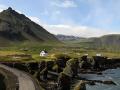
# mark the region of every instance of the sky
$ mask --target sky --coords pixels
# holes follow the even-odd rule
[[[0,0],[0,12],[3,10],[9,8],[7,7],[11,7],[18,12],[24,14],[28,17],[33,21],[44,27],[45,29],[51,33],[56,34],[72,35],[76,36],[85,37],[96,37],[101,36],[107,34],[120,34],[120,10],[119,12],[120,6],[120,0]]]

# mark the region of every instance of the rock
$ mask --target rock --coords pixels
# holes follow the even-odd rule
[[[86,90],[86,85],[84,81],[82,80],[75,86],[74,90]]]
[[[110,80],[107,81],[103,81],[103,84],[111,84],[115,85],[117,84]]]
[[[94,80],[94,82],[100,83],[104,83],[100,80]]]
[[[58,78],[58,89],[56,90],[70,90],[71,80],[71,78],[62,72],[62,74],[61,72]]]
[[[102,72],[97,72],[97,75],[102,75]]]
[[[95,81],[88,81],[87,84],[91,85],[95,85]]]

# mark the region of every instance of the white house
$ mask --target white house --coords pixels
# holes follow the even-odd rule
[[[88,56],[90,54],[85,53],[87,54],[84,54],[84,56]]]
[[[48,54],[48,52],[44,50],[40,52],[40,56],[47,56]]]
[[[98,53],[97,52],[96,56],[102,56],[102,54]]]

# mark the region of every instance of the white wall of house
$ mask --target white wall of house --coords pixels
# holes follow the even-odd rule
[[[98,53],[97,52],[96,56],[102,56],[102,54]]]
[[[40,54],[40,56],[47,56],[49,54],[44,51],[41,51]]]

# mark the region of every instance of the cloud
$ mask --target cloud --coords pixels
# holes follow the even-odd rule
[[[56,2],[55,1],[51,3],[54,7],[55,6],[65,8],[77,7],[77,5],[74,1],[70,0],[59,1],[59,0]]]
[[[20,14],[23,14],[23,12],[18,10],[14,10],[16,11]]]
[[[27,17],[36,23],[40,25],[42,24],[39,18],[37,17],[29,16]]]
[[[113,14],[113,6],[114,4],[112,3],[116,1],[111,0],[109,0],[113,2],[109,2],[108,0],[105,1],[101,0],[80,0],[82,1],[78,3],[81,5],[80,3],[82,2],[83,3],[88,5],[86,7],[85,5],[83,6],[89,9],[89,12],[84,16],[83,17],[82,23],[86,23],[84,24],[91,22],[91,24],[94,24],[95,26],[104,27],[105,28],[106,27],[110,27],[108,25],[113,23],[115,18],[117,15],[116,16],[114,12]]]
[[[113,33],[111,32],[106,31],[108,30],[103,30],[95,28],[85,26],[81,26],[69,25],[44,25],[45,28],[50,32],[56,34],[72,35],[76,36],[85,37],[98,37],[103,35]]]
[[[8,8],[8,7],[4,5],[0,5],[0,12],[1,12],[6,9]]]
[[[39,18],[35,17],[29,17],[30,19],[38,24],[43,26],[45,29],[51,33],[56,34],[72,35],[76,36],[85,37],[97,37],[108,34],[116,34],[120,33],[120,32],[116,32],[108,30],[105,30],[97,28],[85,26],[79,25],[63,24],[52,25],[44,23],[42,21],[41,22]]]

